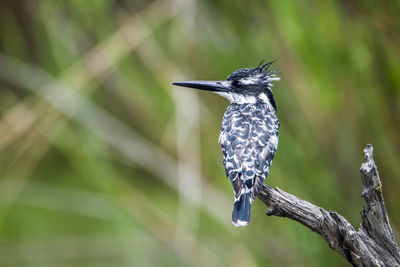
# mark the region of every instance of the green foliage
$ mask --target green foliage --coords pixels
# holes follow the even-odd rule
[[[345,260],[333,252],[321,238],[298,224],[282,218],[269,218],[264,215],[265,207],[257,200],[252,210],[252,223],[246,228],[235,229],[230,222],[233,194],[221,164],[222,157],[217,141],[222,116],[228,102],[218,96],[170,86],[173,81],[191,79],[223,79],[236,68],[256,66],[261,59],[278,60],[273,66],[281,70],[282,79],[274,88],[281,125],[279,146],[267,182],[325,208],[338,211],[357,227],[362,203],[358,168],[362,160],[362,150],[368,142],[375,146],[375,157],[383,181],[386,203],[394,230],[400,225],[399,193],[400,179],[400,90],[399,1],[254,1],[245,4],[239,1],[42,1],[10,1],[2,3],[0,33],[0,266],[169,266],[184,265],[209,266],[336,266],[345,264]]]

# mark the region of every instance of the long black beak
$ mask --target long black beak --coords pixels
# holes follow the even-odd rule
[[[221,81],[185,81],[183,82],[175,82],[171,84],[178,86],[179,86],[192,88],[202,90],[217,92],[225,92],[229,91],[229,87],[225,86]]]

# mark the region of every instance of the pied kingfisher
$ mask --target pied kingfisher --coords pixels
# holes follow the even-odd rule
[[[261,62],[258,67],[239,69],[228,76],[224,81],[195,81],[175,82],[174,85],[188,87],[196,89],[211,91],[226,98],[231,102],[224,115],[219,139],[223,153],[223,163],[227,176],[231,181],[234,191],[234,205],[232,215],[232,223],[236,226],[245,226],[249,224],[251,204],[255,199],[268,175],[271,163],[277,148],[278,140],[279,121],[275,113],[277,109],[271,88],[272,82],[281,79],[276,76],[276,70],[267,70],[273,62],[265,63]]]

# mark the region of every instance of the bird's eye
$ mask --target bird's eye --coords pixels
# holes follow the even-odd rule
[[[232,83],[233,86],[237,87],[241,85],[240,81],[238,80],[233,80]]]

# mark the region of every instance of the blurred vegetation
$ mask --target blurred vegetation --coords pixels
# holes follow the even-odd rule
[[[286,219],[265,217],[265,208],[258,200],[254,203],[250,227],[235,229],[230,222],[233,196],[231,186],[224,174],[220,149],[217,143],[221,119],[228,102],[216,95],[170,86],[172,81],[190,79],[222,79],[238,68],[256,66],[261,59],[278,60],[274,65],[281,70],[282,79],[274,88],[281,125],[279,147],[267,182],[325,208],[337,210],[357,227],[362,206],[359,167],[363,159],[362,150],[368,142],[375,146],[375,158],[383,181],[385,200],[395,233],[400,225],[400,137],[400,1],[252,1],[245,4],[239,1],[141,0],[2,1],[0,12],[0,266],[174,266],[178,265],[217,266],[334,266],[347,264],[320,237],[301,226]]]

